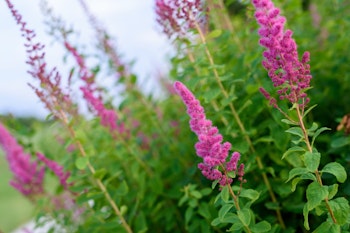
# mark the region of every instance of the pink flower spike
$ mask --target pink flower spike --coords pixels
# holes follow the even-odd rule
[[[203,163],[198,164],[198,167],[206,178],[210,180],[218,180],[221,186],[232,184],[232,179],[225,175],[228,171],[232,171],[236,170],[237,162],[240,156],[239,152],[234,152],[230,161],[226,162],[231,145],[231,143],[227,142],[222,143],[223,139],[222,135],[220,135],[217,128],[213,126],[211,121],[206,119],[204,109],[194,95],[189,91],[185,85],[178,81],[174,83],[174,85],[176,91],[181,97],[187,108],[187,112],[191,119],[190,122],[190,126],[192,130],[197,136],[199,140],[195,146],[197,155],[203,159]],[[220,169],[224,170],[224,174],[219,170]]]
[[[40,153],[35,154],[37,155],[38,159],[44,163],[59,179],[60,183],[63,187],[64,189],[68,189],[67,179],[69,178],[70,174],[69,172],[65,172],[63,171],[63,167],[56,162],[47,158],[42,154]]]
[[[44,45],[35,41],[36,35],[34,31],[27,28],[26,23],[22,18],[22,17],[19,13],[14,7],[10,0],[5,0],[7,5],[16,21],[21,27],[22,36],[26,41],[24,45],[26,47],[27,59],[26,63],[30,66],[30,70],[28,71],[34,78],[40,82],[40,88],[36,87],[32,84],[28,84],[32,87],[36,94],[45,105],[46,108],[57,117],[62,117],[62,109],[67,113],[71,115],[77,114],[75,108],[71,99],[68,94],[63,91],[61,87],[61,77],[58,71],[54,68],[50,70],[47,68],[47,64],[45,58]]]
[[[35,161],[31,161],[31,155],[24,153],[23,148],[19,145],[14,137],[8,132],[4,126],[0,122],[0,145],[3,149],[6,155],[6,158],[9,164],[10,169],[13,174],[13,178],[10,182],[11,185],[25,196],[32,197],[44,193],[43,183],[44,177],[44,167],[40,167]]]
[[[230,161],[226,164],[227,170],[227,171],[231,172],[229,171],[236,171],[237,169],[237,165],[240,158],[240,154],[237,152],[236,152],[232,153],[232,155]]]
[[[273,83],[274,87],[276,87],[281,100],[286,99],[293,104],[299,104],[303,109],[308,102],[306,91],[309,87],[312,76],[310,74],[310,68],[307,63],[310,59],[309,52],[305,52],[301,60],[299,60],[296,43],[292,37],[293,32],[290,30],[284,30],[286,19],[280,15],[280,10],[274,6],[271,0],[253,0],[252,2],[256,10],[255,17],[260,27],[258,31],[260,37],[259,44],[266,48],[263,54],[264,58],[262,64],[267,71]],[[266,92],[260,90],[269,101],[272,106],[277,106],[276,100],[271,98]]]
[[[82,55],[78,53],[78,51],[67,41],[65,41],[64,44],[66,48],[72,55],[75,59],[80,69],[79,74],[80,74],[80,78],[84,81],[84,85],[79,89],[82,91],[84,99],[86,100],[89,105],[93,108],[96,113],[100,118],[101,125],[109,129],[111,133],[118,133],[122,135],[125,133],[124,125],[123,123],[117,124],[118,117],[115,111],[111,109],[107,109],[104,104],[101,98],[96,96],[97,88],[94,87],[95,81],[95,76],[88,68]]]
[[[204,14],[205,10],[202,0],[155,0],[155,12],[157,16],[156,20],[161,27],[163,31],[169,38],[173,37],[183,39],[189,37],[189,31],[194,28],[196,23],[203,27],[206,23],[206,19]]]

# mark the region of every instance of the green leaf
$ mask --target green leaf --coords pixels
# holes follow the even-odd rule
[[[181,206],[187,201],[188,201],[189,198],[187,194],[183,196],[182,196],[180,200],[179,201],[178,205]]]
[[[298,125],[298,123],[296,122],[291,121],[287,119],[283,119],[281,120],[284,124],[285,123],[289,125]]]
[[[218,88],[214,87],[215,88],[212,88],[208,91],[204,93],[203,97],[206,103],[208,103],[212,100],[216,98],[221,92],[222,91]]]
[[[304,113],[302,117],[304,118],[311,110],[317,106],[317,104],[316,104],[312,106],[307,109]]]
[[[328,173],[333,174],[336,178],[338,182],[343,183],[347,178],[347,174],[343,166],[340,164],[336,162],[333,162],[326,164],[322,170],[321,169],[321,173],[325,172]]]
[[[328,187],[324,186],[321,186],[317,181],[316,183],[315,181],[308,185],[306,192],[307,204],[308,211],[309,211],[320,205],[325,198],[328,197]]]
[[[129,188],[125,180],[123,180],[115,191],[114,195],[115,194],[117,196],[126,196],[124,195],[128,194],[129,190]]]
[[[218,37],[222,34],[222,30],[218,29],[216,29],[212,31],[207,35],[207,39],[217,38]]]
[[[296,187],[299,182],[299,181],[303,180],[299,177],[297,177],[292,180],[292,184],[291,191],[294,192],[296,188]]]
[[[350,216],[350,207],[348,201],[344,197],[340,197],[329,201],[329,204],[334,214],[335,219],[337,220],[337,224],[341,225],[345,224]]]
[[[222,75],[219,77],[221,81],[225,81],[228,80],[233,79],[234,75],[233,73],[228,73],[223,75]]]
[[[312,126],[308,129],[307,130],[308,135],[311,136],[313,135],[311,134],[313,134],[316,129],[317,131],[318,125],[318,124],[314,122],[313,122]]]
[[[241,226],[241,221],[239,219],[237,215],[231,212],[230,212],[228,213],[227,213],[223,219],[222,218],[221,223],[228,223],[235,224],[239,223]]]
[[[312,173],[305,173],[307,174],[303,174],[299,177],[302,179],[307,180],[317,181],[316,176]]]
[[[320,153],[315,152],[317,153],[306,152],[304,155],[304,160],[306,168],[311,172],[313,172],[317,170],[319,165],[321,156]]]
[[[229,192],[228,188],[229,188],[227,185],[223,187],[220,194],[222,199],[225,203],[227,203],[229,199]]]
[[[304,226],[306,230],[310,230],[308,219],[308,215],[309,211],[307,205],[308,204],[305,204],[303,210],[304,222]]]
[[[202,194],[198,191],[196,190],[194,190],[190,192],[191,195],[197,199],[198,199],[202,198]]]
[[[187,210],[185,212],[185,222],[187,225],[190,221],[192,217],[194,212],[193,208],[187,208]]]
[[[342,137],[338,138],[332,141],[331,143],[331,147],[334,148],[339,148],[347,145],[350,144],[350,137]]]
[[[196,208],[198,205],[198,200],[196,199],[190,199],[188,203],[189,206],[193,208]]]
[[[230,210],[233,206],[233,204],[224,204],[220,209],[218,215],[219,219],[222,221],[225,216]]]
[[[45,118],[45,122],[46,121],[52,120],[50,119],[54,117],[54,114],[53,113],[49,113]]]
[[[340,230],[340,226],[329,221],[326,221],[324,222],[315,229],[316,230],[312,232],[314,233],[337,233],[341,232]]]
[[[220,224],[221,224],[221,222],[219,218],[215,218],[211,223],[211,225],[215,227],[216,226]]]
[[[195,89],[196,85],[202,80],[202,77],[198,76],[193,76],[195,77],[191,77],[187,82],[187,84],[188,88],[193,89],[191,90]]]
[[[289,172],[289,176],[286,182],[288,182],[296,176],[300,176],[300,175],[309,173],[308,169],[304,168],[297,167],[299,168],[294,168]]]
[[[298,146],[294,146],[290,148],[283,154],[282,159],[283,159],[289,155],[290,154],[296,152],[303,152],[306,150],[303,148]]]
[[[77,141],[82,142],[80,143],[85,144],[88,140],[86,135],[84,131],[82,130],[78,130],[75,132],[75,136],[74,140]]]
[[[265,221],[260,221],[262,222],[257,223],[250,227],[250,230],[254,233],[260,233],[267,232],[271,230],[271,224],[269,222]]]
[[[203,196],[205,196],[209,195],[212,191],[213,190],[209,188],[205,188],[201,190],[200,191]]]
[[[258,191],[251,189],[243,189],[240,194],[240,197],[244,197],[251,200],[252,202],[252,203],[256,201],[259,197],[260,195]]]
[[[209,204],[204,202],[200,203],[198,210],[198,214],[202,216],[206,219],[210,219],[211,218],[211,214],[209,208]]]
[[[136,231],[138,233],[146,233],[148,230],[146,217],[143,211],[140,211],[137,215],[137,221],[135,221],[135,225]]]
[[[129,78],[131,83],[134,84],[137,82],[137,76],[135,75],[131,75]]]
[[[336,184],[332,184],[334,185],[328,186],[328,193],[329,191],[328,199],[330,200],[336,195],[338,191],[338,186],[340,185]]]
[[[244,109],[245,109],[252,104],[252,102],[249,98],[238,110],[237,112],[240,116],[240,113],[242,113]]]
[[[101,192],[89,192],[88,194],[87,192],[87,197],[91,199],[97,200],[97,199],[105,197],[103,196],[105,195]]]
[[[86,167],[88,163],[88,157],[78,157],[75,161],[75,166],[80,170],[84,170]]]
[[[107,178],[104,182],[105,186],[108,186],[109,184],[110,183],[114,180],[120,177],[122,173],[122,171],[120,170],[116,172],[112,175]]]
[[[220,181],[216,180],[212,182],[211,188],[214,189],[218,183]],[[217,197],[218,197],[218,196],[217,195]]]
[[[311,147],[313,147],[314,142],[317,137],[323,132],[327,130],[331,130],[332,129],[325,127],[321,127],[323,128],[318,129],[314,134],[312,138]]]
[[[225,107],[231,103],[235,100],[237,99],[237,97],[233,95],[231,95],[227,98],[225,98],[221,100],[221,107]]]
[[[251,217],[251,213],[249,209],[245,208],[244,209],[238,210],[237,213],[238,217],[244,226],[248,226],[250,225]]]
[[[293,179],[292,182],[292,184],[291,191],[294,192],[298,183],[302,180],[309,180],[316,181],[316,178],[314,174],[310,173],[305,173],[307,174],[302,174],[302,175],[298,177]]]
[[[102,169],[96,170],[96,172],[94,174],[94,178],[101,180],[102,180],[107,173],[107,170],[104,168],[100,168]]]
[[[125,215],[127,213],[128,209],[129,208],[125,205],[122,205],[120,209],[121,215]]]
[[[228,231],[230,232],[231,231],[238,232],[242,232],[242,228],[244,227],[242,223],[240,222],[236,222],[238,223],[232,224],[232,225],[229,229]]]
[[[285,132],[298,136],[301,138],[302,138],[304,137],[302,129],[299,127],[292,127],[287,130]]]

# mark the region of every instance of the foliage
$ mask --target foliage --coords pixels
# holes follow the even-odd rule
[[[80,45],[71,43],[75,30],[66,28],[64,21],[55,15],[47,5],[42,5],[51,34],[67,51],[71,73],[66,80],[55,69],[49,70],[41,44],[36,42],[35,38],[9,0],[5,0],[23,31],[27,48],[29,69],[33,79],[31,86],[51,113],[43,125],[17,126],[6,120],[2,120],[34,162],[38,160],[37,152],[44,154],[48,160],[57,162],[56,171],[46,164],[45,178],[55,181],[45,185],[43,192],[27,196],[36,205],[38,225],[45,220],[54,220],[59,228],[72,232],[326,232],[349,232],[350,218],[349,196],[350,186],[347,177],[350,166],[348,129],[349,97],[348,55],[346,49],[348,42],[350,6],[346,1],[333,1],[332,8],[324,1],[309,1],[303,0],[277,1],[273,4],[282,10],[267,17],[267,22],[280,14],[286,17],[288,23],[282,26],[281,32],[268,34],[265,39],[275,39],[271,44],[260,42],[266,49],[262,58],[263,48],[259,46],[258,22],[264,24],[256,14],[265,3],[268,11],[274,8],[270,0],[238,1],[233,0],[179,1],[155,0],[159,25],[171,40],[177,52],[171,60],[171,69],[167,78],[157,77],[162,85],[163,96],[156,98],[143,92],[141,82],[115,50],[111,37],[92,14],[83,0],[79,1],[96,33],[97,46],[94,53],[85,52]],[[300,90],[292,89],[306,80],[292,81],[293,75],[309,75],[309,62],[311,73],[311,86],[304,82]],[[238,163],[242,164],[236,171],[237,160],[226,161],[230,149],[241,155]],[[280,39],[285,26],[294,31],[293,38]],[[288,50],[294,61],[287,64],[288,53],[282,42],[293,48],[295,39],[298,48]],[[83,105],[71,98],[81,91],[84,101]],[[69,172],[68,187],[62,184],[62,173]],[[112,88],[105,86],[101,80],[110,78],[113,73]],[[306,50],[311,54],[311,60],[296,55]],[[285,74],[291,75],[281,84],[276,84],[275,76],[286,78]],[[7,152],[6,137],[0,134],[0,143]],[[265,60],[278,65],[271,73]],[[268,57],[266,51],[278,54]],[[287,92],[292,94],[286,98],[281,95]],[[15,178],[19,170],[12,170]],[[118,105],[113,99],[117,95]],[[121,90],[116,94],[111,91]]]

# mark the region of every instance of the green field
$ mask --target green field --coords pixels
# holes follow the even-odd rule
[[[10,171],[6,160],[4,155],[0,150],[0,232],[8,233],[25,223],[32,218],[34,210],[33,205],[11,186],[8,184],[12,176]]]

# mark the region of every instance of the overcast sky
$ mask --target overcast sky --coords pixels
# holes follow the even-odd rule
[[[170,53],[170,46],[165,36],[160,34],[155,21],[154,8],[154,0],[85,0],[90,9],[115,39],[118,51],[122,54],[125,61],[135,60],[134,71],[141,78],[149,78],[155,75],[160,70],[166,71],[166,55]],[[28,84],[34,79],[27,73],[28,67],[25,63],[26,56],[20,31],[4,1],[0,1],[0,114],[29,115],[44,117],[48,114]],[[64,76],[68,72],[68,68],[63,66],[62,59],[65,51],[59,43],[53,43],[53,39],[46,34],[47,28],[44,24],[44,17],[40,10],[39,4],[40,0],[11,0],[22,15],[29,28],[35,30],[38,39],[46,45],[46,59],[49,67],[57,66]],[[80,40],[87,44],[93,43],[92,32],[77,0],[49,0],[49,5],[53,6],[55,13],[60,15],[65,21],[73,24],[80,32]]]

